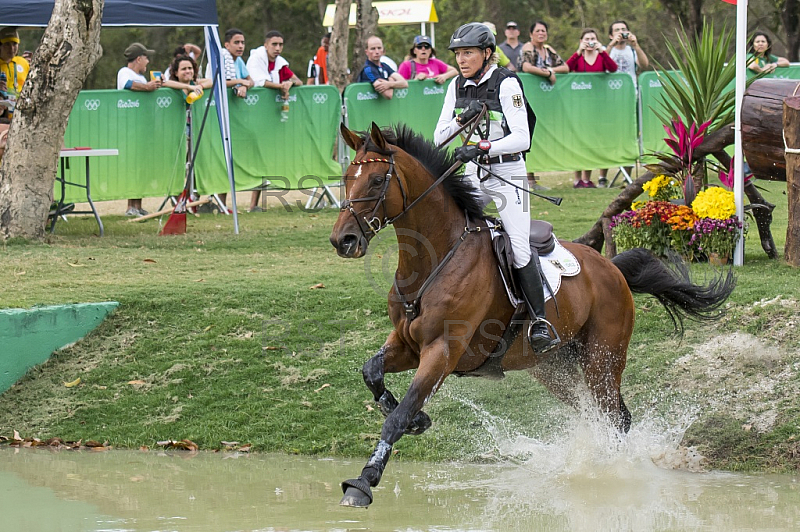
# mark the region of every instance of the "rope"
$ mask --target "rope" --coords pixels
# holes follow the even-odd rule
[[[792,154],[800,154],[800,148],[789,148],[786,141],[785,134],[785,128],[782,132],[783,141],[784,145],[784,149],[785,153]]]

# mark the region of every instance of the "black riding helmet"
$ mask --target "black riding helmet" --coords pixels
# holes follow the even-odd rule
[[[485,25],[481,23],[468,23],[458,28],[452,35],[448,49],[454,51],[459,48],[477,47],[481,50],[490,49],[493,55],[496,50],[496,41],[493,32]],[[485,58],[481,69],[468,79],[476,81],[481,77],[490,61],[491,54],[489,58]]]
[[[448,49],[453,50],[458,48],[475,47],[482,49],[490,48],[493,53],[496,51],[496,42],[495,37],[491,30],[485,25],[480,23],[468,23],[458,28],[451,37],[450,43]]]

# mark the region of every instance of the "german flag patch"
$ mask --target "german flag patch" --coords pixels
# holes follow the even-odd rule
[[[512,96],[512,100],[513,106],[519,108],[523,107],[523,99],[521,94],[515,94]]]

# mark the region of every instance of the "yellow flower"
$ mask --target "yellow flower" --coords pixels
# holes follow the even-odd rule
[[[631,206],[631,210],[635,211],[639,209],[645,205],[647,203],[644,201],[634,201]]]
[[[648,193],[651,199],[661,201],[667,201],[675,198],[680,197],[678,183],[673,177],[664,175],[658,175],[642,185],[643,190]]]
[[[736,210],[734,196],[733,192],[724,189],[720,187],[710,187],[707,189],[699,192],[692,204],[692,208],[697,215],[701,218],[710,218],[722,220],[729,218],[735,214]]]

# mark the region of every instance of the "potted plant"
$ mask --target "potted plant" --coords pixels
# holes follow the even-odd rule
[[[694,225],[694,233],[690,241],[692,246],[700,252],[708,256],[709,262],[717,264],[726,264],[730,258],[744,228],[742,223],[735,214],[735,205],[733,193],[720,187],[710,187],[699,193],[692,204],[692,209],[699,218]]]

